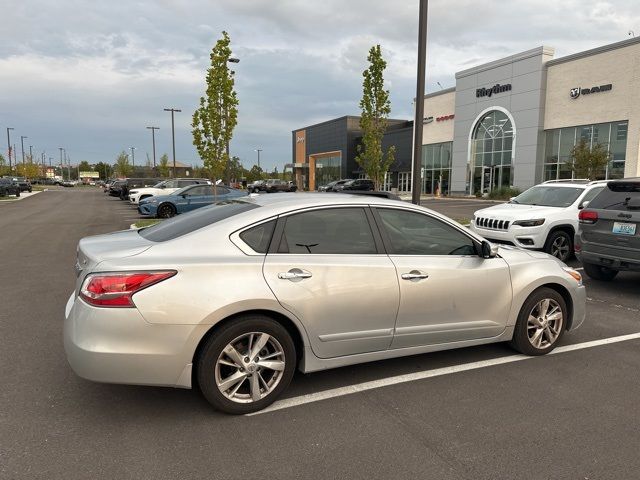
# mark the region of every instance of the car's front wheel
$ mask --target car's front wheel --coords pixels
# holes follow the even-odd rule
[[[545,244],[544,251],[549,254],[559,259],[564,262],[564,261],[568,260],[573,253],[573,244],[572,237],[566,232],[562,230],[557,230],[549,235]]]
[[[556,291],[550,288],[544,287],[533,292],[524,303],[519,314],[511,344],[514,349],[526,355],[543,355],[553,350],[556,346],[564,332],[568,318],[568,310],[564,298]]]
[[[593,264],[587,263],[583,263],[584,270],[590,278],[597,280],[604,281],[610,281],[614,279],[617,275],[619,271],[605,267]]]
[[[174,206],[170,204],[161,204],[158,208],[157,213],[157,217],[160,218],[168,218],[172,217],[176,215],[176,210]]]
[[[197,361],[197,380],[203,395],[218,410],[231,414],[244,414],[258,411],[273,403],[289,384],[294,373],[296,365],[296,353],[294,344],[290,335],[282,325],[266,316],[258,315],[251,315],[236,319],[225,325],[208,339]]]

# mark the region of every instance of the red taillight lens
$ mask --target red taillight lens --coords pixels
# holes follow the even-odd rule
[[[145,288],[171,277],[176,274],[176,271],[158,271],[154,272],[138,272],[116,273],[94,274],[89,275],[85,280],[81,289],[80,294],[81,298],[91,305],[102,307],[136,307],[132,299],[132,295]]]
[[[586,210],[581,210],[579,213],[579,221],[580,223],[589,224],[595,224],[598,219],[598,215],[596,211]]]

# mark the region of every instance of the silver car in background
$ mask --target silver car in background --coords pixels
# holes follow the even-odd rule
[[[307,372],[384,359],[508,340],[516,350],[529,355],[546,354],[555,347],[565,331],[577,328],[584,320],[586,295],[580,274],[547,254],[508,247],[497,248],[446,217],[422,207],[372,195],[328,195],[312,194],[249,197],[202,208],[149,228],[84,238],[78,245],[76,287],[67,304],[63,338],[69,364],[80,377],[101,382],[168,386],[189,388],[196,382],[209,403],[222,411],[239,415],[259,410],[273,402],[288,385],[296,369]]]

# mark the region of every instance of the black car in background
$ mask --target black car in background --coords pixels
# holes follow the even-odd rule
[[[351,190],[354,191],[371,191],[375,190],[375,185],[373,181],[369,179],[357,179],[355,180],[351,180],[343,184],[341,189],[345,191]]]
[[[32,191],[32,187],[30,181],[24,177],[13,177],[13,181],[18,184],[19,187],[21,192],[28,191],[26,192],[30,192]]]
[[[264,192],[267,190],[266,187],[266,181],[264,180],[256,180],[248,185],[247,188],[250,193],[255,193]]]
[[[327,192],[336,191],[342,188],[343,185],[347,182],[351,181],[351,179],[342,179],[340,180],[332,181],[325,185],[319,187],[317,191],[323,192]]]
[[[582,263],[586,274],[593,279],[607,281],[611,280],[621,271],[640,271],[640,178],[632,178],[609,181],[606,187],[579,211],[579,227],[574,240],[574,249],[577,257]]]
[[[14,195],[19,198],[21,191],[20,186],[11,178],[6,177],[4,178],[0,178],[0,196],[5,196]]]
[[[297,186],[292,182],[287,181],[278,179],[268,179],[265,185],[267,193],[284,192],[294,192],[297,190]]]

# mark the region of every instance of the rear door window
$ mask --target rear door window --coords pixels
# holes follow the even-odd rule
[[[616,182],[609,185],[605,188],[592,200],[588,206],[589,209],[616,210],[625,211],[629,210],[628,205],[629,201],[633,198],[635,199],[640,198],[640,182]]]

